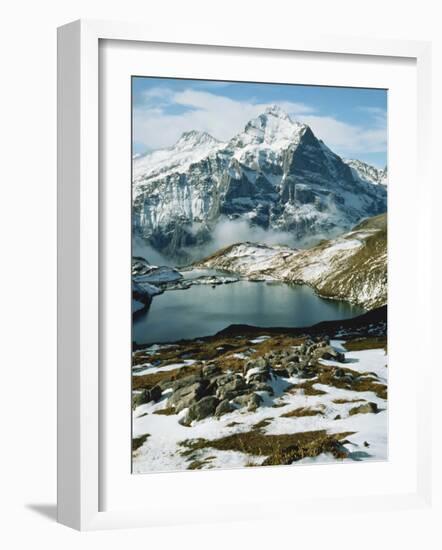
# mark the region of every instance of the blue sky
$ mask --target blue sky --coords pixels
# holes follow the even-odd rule
[[[387,90],[253,83],[224,82],[135,77],[132,80],[133,102],[133,142],[134,154],[173,145],[184,131],[195,129],[208,132],[218,139],[227,140],[243,129],[248,120],[257,116],[270,104],[277,104],[287,111],[293,119],[309,124],[316,135],[323,140],[330,148],[343,157],[359,159],[379,167],[384,167],[387,162]]]

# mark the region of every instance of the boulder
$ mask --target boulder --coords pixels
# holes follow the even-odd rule
[[[217,408],[220,402],[216,397],[212,396],[207,396],[190,406],[188,411],[183,422],[185,424],[189,424],[193,421],[198,421],[210,416],[214,415]]]
[[[247,386],[243,378],[239,376],[237,376],[230,381],[220,386],[218,382],[218,387],[216,391],[216,395],[222,400],[226,399],[230,399],[235,396],[239,394],[244,392],[247,388]]]
[[[261,396],[256,393],[250,394],[250,398],[247,404],[247,409],[250,411],[254,411],[262,404],[262,400]]]
[[[203,377],[210,378],[220,373],[221,373],[221,368],[218,366],[214,364],[209,364],[202,367],[202,373]]]
[[[197,381],[195,383],[183,386],[173,392],[173,394],[169,397],[168,402],[168,406],[173,406],[177,413],[186,408],[191,407],[194,403],[198,401],[206,395],[207,384]]]
[[[216,377],[216,381],[219,388],[220,387],[224,385],[233,381],[238,375],[231,373],[226,373]]]
[[[273,389],[270,385],[260,382],[253,384],[252,387],[254,391],[264,391],[268,393],[270,395],[274,395],[274,393]]]
[[[200,374],[193,374],[178,379],[178,380],[174,381],[172,385],[173,390],[176,391],[186,386],[188,386],[195,383],[200,383],[203,379]],[[207,380],[202,383],[208,384]]]
[[[268,365],[268,364],[267,360],[263,357],[259,357],[259,358],[252,359],[246,362],[244,369],[244,373],[247,373],[249,370],[254,369],[265,369]]]
[[[236,409],[232,403],[231,403],[226,399],[225,399],[218,404],[215,411],[215,416],[218,417],[223,416],[221,415],[227,414],[231,412]]]
[[[176,382],[172,380],[168,379],[164,379],[159,382],[158,385],[162,390],[163,392],[168,389],[172,388],[172,390],[175,386]]]
[[[262,402],[262,398],[256,393],[250,393],[252,394],[247,394],[239,396],[234,399],[234,403],[242,407],[246,407],[250,411],[254,411],[260,406]]]
[[[157,402],[161,399],[162,391],[160,386],[157,385],[150,389],[143,389],[140,393],[133,395],[133,406],[136,407],[140,405],[149,403],[149,402],[153,401]]]
[[[322,359],[331,360],[332,360],[343,363],[345,362],[345,354],[341,352],[337,351],[333,348],[331,346],[327,345],[328,346],[318,348],[316,355],[317,357],[321,357]]]
[[[157,402],[161,399],[162,393],[162,389],[159,385],[155,385],[150,391],[150,396],[153,401]]]
[[[271,369],[268,364],[269,363],[262,358],[260,358],[252,362],[248,362],[246,366],[245,378],[248,383],[255,382],[267,382],[272,376]]]

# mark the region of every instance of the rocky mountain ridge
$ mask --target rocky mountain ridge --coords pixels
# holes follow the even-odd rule
[[[243,131],[226,143],[222,143],[206,133],[193,131],[184,133],[174,147],[133,158],[133,234],[170,257],[185,256],[187,250],[212,240],[213,228],[222,220],[246,220],[251,227],[256,226],[265,230],[289,233],[294,242],[305,242],[342,233],[364,218],[386,212],[387,194],[385,185],[373,185],[374,181],[360,175],[354,165],[350,166],[315,136],[309,125],[294,121],[280,107],[272,106],[256,118],[248,122]]]
[[[363,162],[359,160],[351,159],[343,159],[346,164],[351,168],[354,175],[363,181],[373,184],[387,186],[388,182],[388,171],[387,167],[380,169]]]

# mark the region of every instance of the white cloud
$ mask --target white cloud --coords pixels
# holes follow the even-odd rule
[[[145,145],[146,149],[156,149],[172,145],[184,131],[195,130],[206,131],[218,139],[224,141],[229,139],[242,130],[248,121],[263,112],[271,103],[257,103],[237,101],[224,96],[209,92],[190,89],[178,92],[173,92],[166,88],[154,88],[143,94],[145,105],[135,107],[133,120],[134,140]],[[280,106],[288,112],[297,114],[313,112],[312,108],[302,103],[288,102],[278,102]],[[182,107],[182,112],[170,112],[169,106]]]
[[[380,124],[378,120],[373,120],[373,127],[369,128],[349,124],[338,120],[332,117],[312,115],[300,116],[299,119],[309,125],[317,137],[321,139],[334,151],[343,156],[353,156],[359,153],[372,153],[385,151],[387,147],[387,135],[385,123]]]
[[[355,156],[359,152],[380,152],[386,150],[386,121],[385,112],[380,109],[371,109],[369,113],[373,125],[369,128],[349,124],[329,116],[320,116],[311,105],[287,101],[267,103],[235,100],[217,93],[202,90],[188,89],[180,91],[174,91],[164,87],[157,87],[146,91],[143,95],[144,103],[135,107],[133,120],[134,140],[142,144],[149,150],[168,147],[175,143],[182,133],[192,129],[206,131],[218,139],[226,141],[242,130],[247,122],[261,113],[272,103],[276,103],[294,118],[310,125],[315,134],[336,152],[343,156]]]

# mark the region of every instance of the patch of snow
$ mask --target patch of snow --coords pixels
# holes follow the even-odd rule
[[[261,343],[265,341],[271,337],[267,335],[262,335],[264,336],[260,336],[254,339],[250,340],[250,343],[257,344]]]

